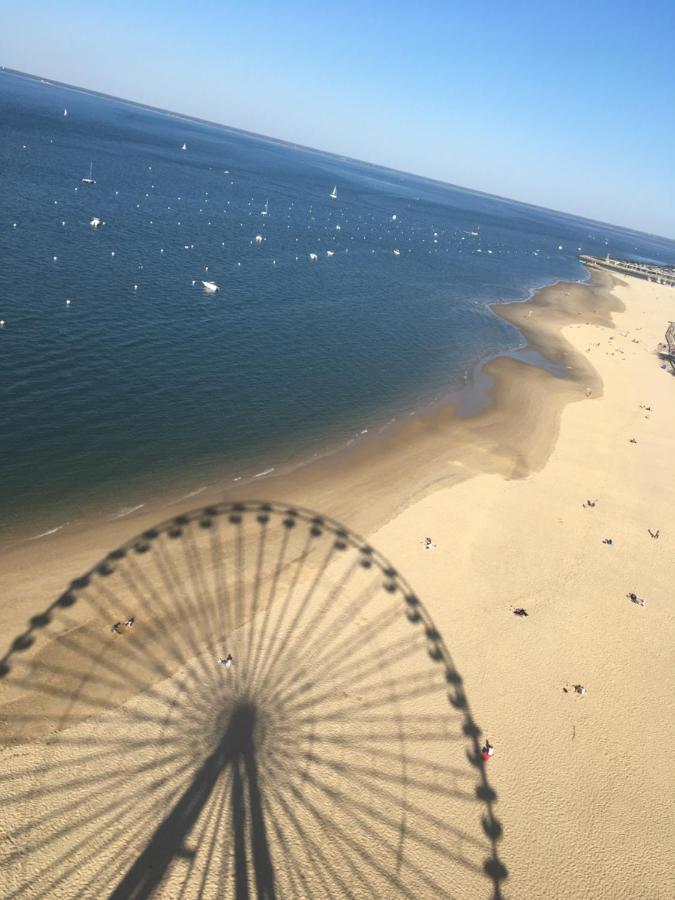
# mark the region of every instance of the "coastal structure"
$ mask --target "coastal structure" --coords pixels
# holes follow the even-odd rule
[[[580,254],[578,258],[582,263],[590,268],[605,270],[619,274],[631,275],[658,284],[675,286],[675,266],[663,266],[641,263],[636,261],[616,259],[612,258],[608,255],[603,258],[584,254]]]
[[[675,322],[671,321],[665,335],[666,349],[661,351],[659,355],[670,363],[672,369],[675,373]]]

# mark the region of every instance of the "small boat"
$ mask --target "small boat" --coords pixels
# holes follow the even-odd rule
[[[81,179],[81,182],[85,184],[96,184],[96,182],[93,178],[93,163],[90,162],[90,170],[89,175]]]
[[[67,108],[64,108],[63,116],[66,117],[68,116],[68,112]]]
[[[476,226],[476,230],[469,232],[470,236],[479,237],[480,235],[480,226]]]
[[[398,249],[394,249],[393,251],[394,255],[399,256],[400,256],[400,250]]]
[[[329,196],[333,199],[337,199],[337,189],[335,185],[332,191]]]
[[[92,228],[97,229],[103,224],[101,219],[97,217],[93,217],[89,224]]]
[[[206,291],[214,293],[220,290],[219,286],[215,282],[211,281],[202,281],[201,283]]]
[[[187,144],[185,143],[184,142],[180,149],[183,151],[186,151],[187,149]]]
[[[268,215],[268,206],[269,202],[270,201],[266,200],[264,207],[261,211],[260,214],[264,216]]]

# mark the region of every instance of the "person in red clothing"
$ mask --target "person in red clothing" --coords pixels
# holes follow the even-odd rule
[[[485,744],[481,751],[482,757],[484,761],[490,760],[494,754],[494,748],[487,739]]]

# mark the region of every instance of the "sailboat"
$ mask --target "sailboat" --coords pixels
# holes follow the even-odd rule
[[[183,151],[186,151],[187,149],[187,144],[185,143],[184,142],[180,149]]]
[[[332,191],[329,196],[333,199],[337,199],[337,189],[335,185]]]
[[[64,108],[63,116],[67,118],[68,112],[67,108]]]
[[[264,206],[265,207],[261,210],[260,214],[264,216],[268,215],[268,205],[269,201],[267,199]]]
[[[470,236],[479,237],[480,235],[480,226],[476,226],[476,230],[469,232]]]
[[[93,164],[94,163],[90,162],[90,169],[89,176],[82,178],[81,182],[85,184],[96,184],[96,182],[93,178]]]

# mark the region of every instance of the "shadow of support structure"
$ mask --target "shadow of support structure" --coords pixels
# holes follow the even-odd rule
[[[219,777],[229,765],[233,771],[232,812],[233,841],[236,849],[235,898],[242,900],[251,896],[248,879],[249,866],[246,856],[246,845],[251,847],[255,887],[254,895],[261,900],[275,900],[274,876],[266,832],[257,775],[254,738],[256,708],[245,703],[235,708],[227,728],[218,745],[197,772],[192,783],[171,812],[158,827],[145,848],[117,887],[110,895],[111,900],[142,900],[151,897],[163,879],[173,859],[183,854],[185,842],[207,802]],[[247,841],[246,826],[248,809],[250,833]]]
[[[497,853],[502,831],[480,750],[481,735],[450,653],[424,605],[396,568],[360,537],[324,515],[283,505],[255,501],[202,508],[175,517],[129,540],[79,577],[11,643],[0,668],[0,743],[3,749],[0,893],[7,900],[54,896],[89,898],[284,898],[381,897],[420,900],[469,896],[500,899],[507,872]],[[232,667],[217,664],[227,652],[233,655]],[[112,632],[110,624],[134,620]]]

